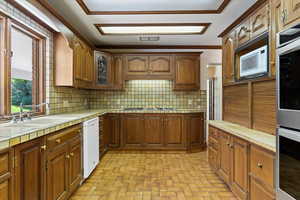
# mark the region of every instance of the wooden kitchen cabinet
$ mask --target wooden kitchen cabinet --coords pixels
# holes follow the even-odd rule
[[[146,146],[146,148],[161,148],[163,145],[164,142],[163,119],[161,115],[151,114],[149,114],[144,116],[145,123],[144,142],[144,146]]]
[[[230,185],[231,183],[231,169],[232,163],[231,165],[232,160],[231,149],[230,147],[231,143],[231,139],[230,135],[224,132],[220,132],[219,143],[220,151],[220,167],[218,173],[221,178],[228,184]]]
[[[249,151],[249,143],[233,136],[231,144],[232,152],[232,185],[231,187],[234,194],[240,198],[238,199],[246,200],[248,199],[249,183],[249,175],[248,177],[249,171],[249,161],[248,157]]]
[[[120,135],[121,127],[121,120],[119,115],[117,114],[109,114],[104,117],[104,134],[106,139],[104,139],[108,141],[104,143],[107,143],[109,148],[116,148],[120,147],[121,141]]]
[[[89,89],[93,87],[94,83],[94,77],[93,79],[94,69],[93,53],[92,49],[74,35],[70,36],[67,36],[62,33],[56,33],[54,37],[55,51],[54,50],[55,56],[55,82],[56,86],[63,86]]]
[[[174,72],[173,71],[174,68],[171,66],[173,65],[172,60],[172,56],[170,55],[151,55],[153,56],[149,56],[149,66],[150,74],[156,76],[161,76],[162,80],[165,76],[168,79],[173,76]]]
[[[64,200],[68,198],[69,192],[69,166],[70,168],[69,161],[69,146],[67,143],[63,143],[47,154],[47,160],[47,200]]]
[[[112,89],[117,90],[122,90],[124,85],[123,72],[123,56],[121,55],[113,55],[112,58],[112,66],[113,84]]]
[[[69,175],[69,179],[70,193],[73,193],[77,188],[79,186],[82,179],[82,148],[81,137],[79,136],[70,141],[70,151],[69,160],[70,165],[69,168],[70,172]]]
[[[286,27],[290,25],[299,23],[300,17],[300,0],[281,0],[282,13],[281,16],[284,27]]]
[[[186,133],[187,132],[183,131],[182,116],[180,115],[166,115],[164,118],[164,138],[165,146],[168,148],[174,148],[178,149],[182,148],[186,148]]]
[[[46,169],[45,162],[45,152],[46,148],[44,139],[43,137],[19,145],[15,147],[15,179],[14,188],[15,200],[33,200],[31,199],[39,200],[43,200],[45,192],[45,173]]]
[[[186,116],[185,118],[185,122],[186,130],[188,141],[189,147],[189,151],[193,152],[195,151],[204,150],[206,147],[206,143],[204,127],[204,117],[203,113],[198,113],[196,114],[191,114]]]
[[[175,58],[175,75],[174,86],[174,90],[198,90],[200,87],[200,56],[198,55],[176,55]]]
[[[222,52],[223,54],[222,58],[223,60],[223,82],[224,84],[234,82],[235,79],[234,74],[234,57],[235,51],[234,53],[235,45],[235,31],[233,31],[223,38]]]
[[[14,178],[13,171],[13,153],[14,155],[13,149],[6,149],[0,151],[0,200],[14,200],[14,194],[15,194],[13,186],[14,186],[13,179]]]
[[[269,16],[269,5],[267,4],[265,5],[251,16],[250,18],[250,22],[251,38],[254,38],[269,30],[269,21],[270,23]]]
[[[46,200],[63,200],[68,199],[72,192],[79,186],[82,179],[82,174],[81,157],[82,159],[81,147],[82,143],[81,138],[81,130],[80,125],[78,125],[59,131],[46,137],[47,141],[47,147],[49,147],[47,151],[47,166],[46,170],[47,184],[47,191]]]
[[[276,200],[275,195],[269,192],[257,181],[253,178],[250,178],[250,200],[255,200],[259,199],[268,200]]]
[[[126,78],[129,79],[130,79],[130,77],[144,76],[148,75],[149,71],[149,57],[145,55],[127,55],[125,59],[126,62],[125,67]]]
[[[218,171],[220,167],[220,159],[219,154],[220,156],[219,149],[219,135],[218,130],[212,127],[209,127],[209,132],[208,149],[208,160],[210,165],[215,172],[219,172]]]
[[[125,79],[128,80],[136,80],[134,79],[143,80],[159,80],[163,79],[168,80],[173,80],[174,70],[172,59],[172,55],[168,54],[153,54],[149,55],[145,54],[137,54],[135,55],[129,55],[125,56]]]
[[[250,26],[250,20],[248,19],[246,19],[243,23],[242,22],[236,30],[236,39],[237,47],[241,46],[242,45],[246,42],[250,40],[251,34],[250,36],[251,31]]]
[[[124,146],[128,148],[133,147],[131,148],[141,147],[143,143],[144,139],[144,121],[143,117],[140,116],[142,115],[134,114],[127,114],[123,117],[122,122],[123,136]]]

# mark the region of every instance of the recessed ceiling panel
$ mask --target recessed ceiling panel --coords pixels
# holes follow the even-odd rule
[[[91,15],[104,14],[173,14],[189,14],[221,13],[225,7],[229,4],[230,0],[169,0],[76,0],[86,13]]]
[[[102,35],[183,35],[202,34],[206,31],[210,23],[193,23],[171,24],[173,23],[165,24],[161,24],[157,23],[159,24],[97,24],[95,25],[98,29]]]

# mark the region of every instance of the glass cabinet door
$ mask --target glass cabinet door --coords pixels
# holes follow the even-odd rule
[[[110,57],[107,55],[103,53],[99,52],[95,52],[95,57],[96,75],[96,84],[101,86],[102,85],[109,85],[110,83]]]

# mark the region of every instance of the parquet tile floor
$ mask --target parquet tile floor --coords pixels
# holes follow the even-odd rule
[[[96,169],[89,179],[76,191],[70,200],[234,200],[236,199],[226,186],[214,173],[210,168],[207,159],[207,152],[189,154],[178,152],[171,152],[166,153],[162,152],[108,152],[103,158],[100,165]]]

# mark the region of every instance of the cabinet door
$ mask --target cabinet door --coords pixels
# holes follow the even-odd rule
[[[144,122],[143,115],[133,115],[127,114],[129,115],[125,115],[123,119],[124,143],[125,147],[141,147],[143,143],[144,139],[144,133],[145,131],[144,126]]]
[[[214,171],[217,171],[219,169],[218,160],[218,151],[217,151],[213,148],[209,147],[208,150],[208,160],[211,167]]]
[[[52,150],[52,151],[48,153],[47,158],[47,200],[64,200],[68,198],[69,186],[69,161],[70,157],[69,152],[69,145],[66,143],[64,143],[59,146]]]
[[[149,56],[149,67],[151,75],[161,76],[164,77],[168,77],[171,79],[173,74],[173,70],[171,60],[171,56],[163,55],[156,55],[154,56]]]
[[[78,137],[72,140],[70,144],[70,161],[69,179],[70,189],[70,193],[73,193],[77,188],[79,186],[82,179],[82,161],[81,157],[82,153],[82,146],[81,137]]]
[[[13,182],[13,166],[12,168],[13,153],[12,149],[8,149],[0,151],[0,200],[12,200],[14,199],[14,195],[16,191],[13,190],[14,183]]]
[[[223,180],[228,184],[230,184],[231,166],[231,160],[230,137],[229,135],[223,132],[221,133],[220,134],[219,142],[220,152],[220,168],[218,173]]]
[[[73,45],[74,64],[74,78],[77,80],[84,80],[84,76],[83,75],[84,71],[83,67],[84,63],[84,59],[86,55],[84,53],[84,47],[82,43],[77,39],[75,39]]]
[[[143,75],[147,75],[149,72],[149,66],[148,68],[149,63],[148,56],[136,55],[131,55],[126,57],[126,75],[128,76]]]
[[[91,49],[87,48],[86,53],[86,62],[85,66],[86,66],[85,72],[86,70],[85,76],[85,80],[92,83],[94,80],[93,75],[94,77],[94,66],[93,51]]]
[[[189,140],[189,145],[190,150],[201,149],[205,149],[205,142],[204,123],[203,114],[196,114],[187,117],[187,132]]]
[[[45,176],[44,171],[45,173],[45,167],[44,152],[42,148],[41,148],[44,144],[44,138],[40,138],[38,139],[21,144],[15,147],[15,194],[16,200],[40,200],[44,199],[44,190],[43,186],[45,186]]]
[[[234,56],[235,38],[235,32],[230,33],[230,34],[223,38],[223,48],[222,46],[223,52],[222,50],[223,56],[223,83],[229,83],[234,81]]]
[[[237,46],[239,47],[240,46],[246,42],[250,40],[250,31],[251,33],[250,26],[250,22],[251,21],[247,20],[244,22],[237,28],[236,33]]]
[[[175,88],[173,89],[184,90],[188,90],[199,89],[200,85],[200,56],[175,56]]]
[[[200,65],[199,56],[176,56],[175,59],[175,90],[176,88],[187,89],[196,89],[199,87],[200,81],[199,77],[200,75]]]
[[[161,115],[145,115],[145,128],[144,145],[148,148],[162,147],[163,145],[163,119]]]
[[[251,38],[253,38],[267,31],[268,31],[269,27],[269,6],[267,5],[264,6],[259,10],[252,16],[251,15],[250,20]]]
[[[96,88],[99,89],[110,89],[112,86],[113,79],[112,72],[112,67],[111,56],[108,54],[103,53],[99,52],[96,52],[95,55],[95,80]]]
[[[260,199],[265,200],[274,200],[276,199],[274,195],[270,193],[253,178],[251,178],[250,185],[250,200],[256,200]]]
[[[281,12],[283,12],[284,22],[283,20],[284,25],[287,25],[292,23],[300,19],[300,0],[281,0],[282,7],[283,11]]]
[[[113,64],[112,68],[114,80],[113,81],[113,89],[117,89],[119,90],[123,89],[123,58],[121,55],[116,55],[118,56],[113,56]]]
[[[115,115],[111,114],[112,115],[108,115],[105,117],[104,134],[106,135],[108,135],[104,137],[108,139],[108,143],[109,147],[116,148],[120,147],[120,119],[119,115]]]
[[[168,115],[170,116],[166,116],[164,120],[164,138],[165,146],[169,148],[173,148],[178,149],[186,148],[186,139],[185,135],[183,135],[185,132],[182,127],[182,116],[176,115]]]
[[[248,152],[249,147],[248,143],[244,141],[237,138],[233,138],[232,141],[232,153],[233,157],[232,158],[233,163],[232,168],[232,190],[239,198],[243,200],[247,200],[248,198],[248,186],[249,178],[248,180],[249,168],[249,164],[248,159],[249,159],[248,155],[249,151]]]

